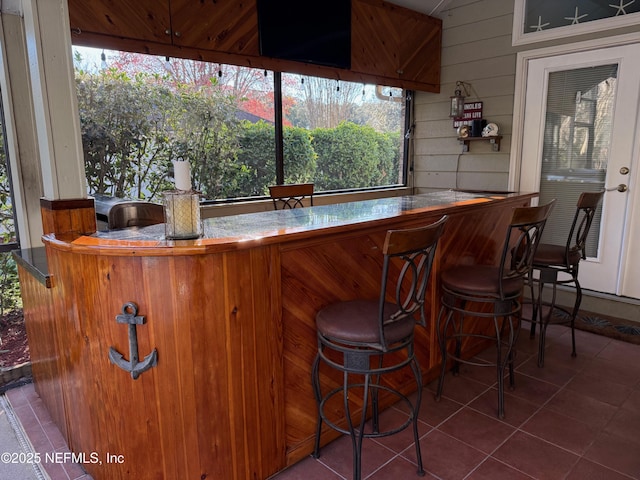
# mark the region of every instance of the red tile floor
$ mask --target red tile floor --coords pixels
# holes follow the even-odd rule
[[[420,416],[420,440],[427,479],[504,479],[595,480],[640,479],[640,346],[576,330],[578,351],[577,358],[570,357],[570,332],[565,326],[551,326],[548,331],[545,367],[537,367],[537,339],[531,340],[524,328],[519,338],[515,390],[505,390],[506,418],[502,421],[496,417],[497,398],[493,368],[462,367],[460,376],[447,375],[442,400],[436,403],[433,397],[434,383],[426,386]],[[412,435],[408,429],[399,434],[379,441],[371,439],[365,440],[363,458],[363,478],[370,480],[405,479],[417,478]],[[64,440],[50,418],[31,384],[7,391],[6,396],[36,452],[68,451]],[[320,459],[307,458],[275,476],[272,480],[334,480],[351,478],[352,457],[350,439],[343,437],[322,448]],[[44,464],[47,473],[52,480],[89,479],[77,464]],[[391,421],[400,411],[392,408],[383,413],[386,421]]]

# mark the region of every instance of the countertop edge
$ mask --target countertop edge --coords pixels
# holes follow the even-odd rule
[[[52,276],[49,271],[45,247],[34,247],[34,248],[14,250],[11,252],[16,263],[23,267],[36,279],[47,288],[52,288]]]
[[[356,221],[345,225],[329,226],[310,230],[304,229],[297,230],[293,229],[285,233],[272,233],[254,238],[232,236],[221,238],[203,238],[192,240],[121,240],[83,236],[73,238],[51,234],[43,236],[43,241],[55,249],[81,254],[94,254],[110,256],[172,256],[197,255],[228,252],[295,241],[321,235],[329,235],[343,233],[350,230],[376,227],[383,223],[392,227],[394,223],[406,220],[406,216],[431,216],[465,212],[490,204],[530,199],[539,196],[536,192],[487,195],[485,202],[461,202],[430,206],[402,212],[394,217]]]

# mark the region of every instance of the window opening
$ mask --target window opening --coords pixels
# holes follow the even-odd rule
[[[315,182],[317,192],[354,190],[404,185],[406,176],[406,103],[401,89],[387,96],[376,95],[376,86],[229,65],[105,50],[105,60],[101,50],[74,46],[76,76],[85,161],[89,193],[155,200],[161,191],[171,188],[171,178],[167,177],[172,158],[189,160],[192,166],[193,184],[202,194],[204,203],[263,197],[268,196],[268,186],[277,183]]]

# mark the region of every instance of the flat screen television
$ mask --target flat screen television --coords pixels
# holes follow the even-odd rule
[[[290,60],[346,69],[351,67],[351,0],[325,0],[312,5],[299,0],[257,0],[257,5],[260,51],[260,55],[281,59]]]

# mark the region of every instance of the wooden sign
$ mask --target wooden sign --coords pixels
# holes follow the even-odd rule
[[[457,128],[462,125],[471,125],[473,120],[479,120],[483,118],[483,102],[472,102],[464,104],[464,112],[463,116],[459,117],[454,117],[453,122],[453,128]]]

